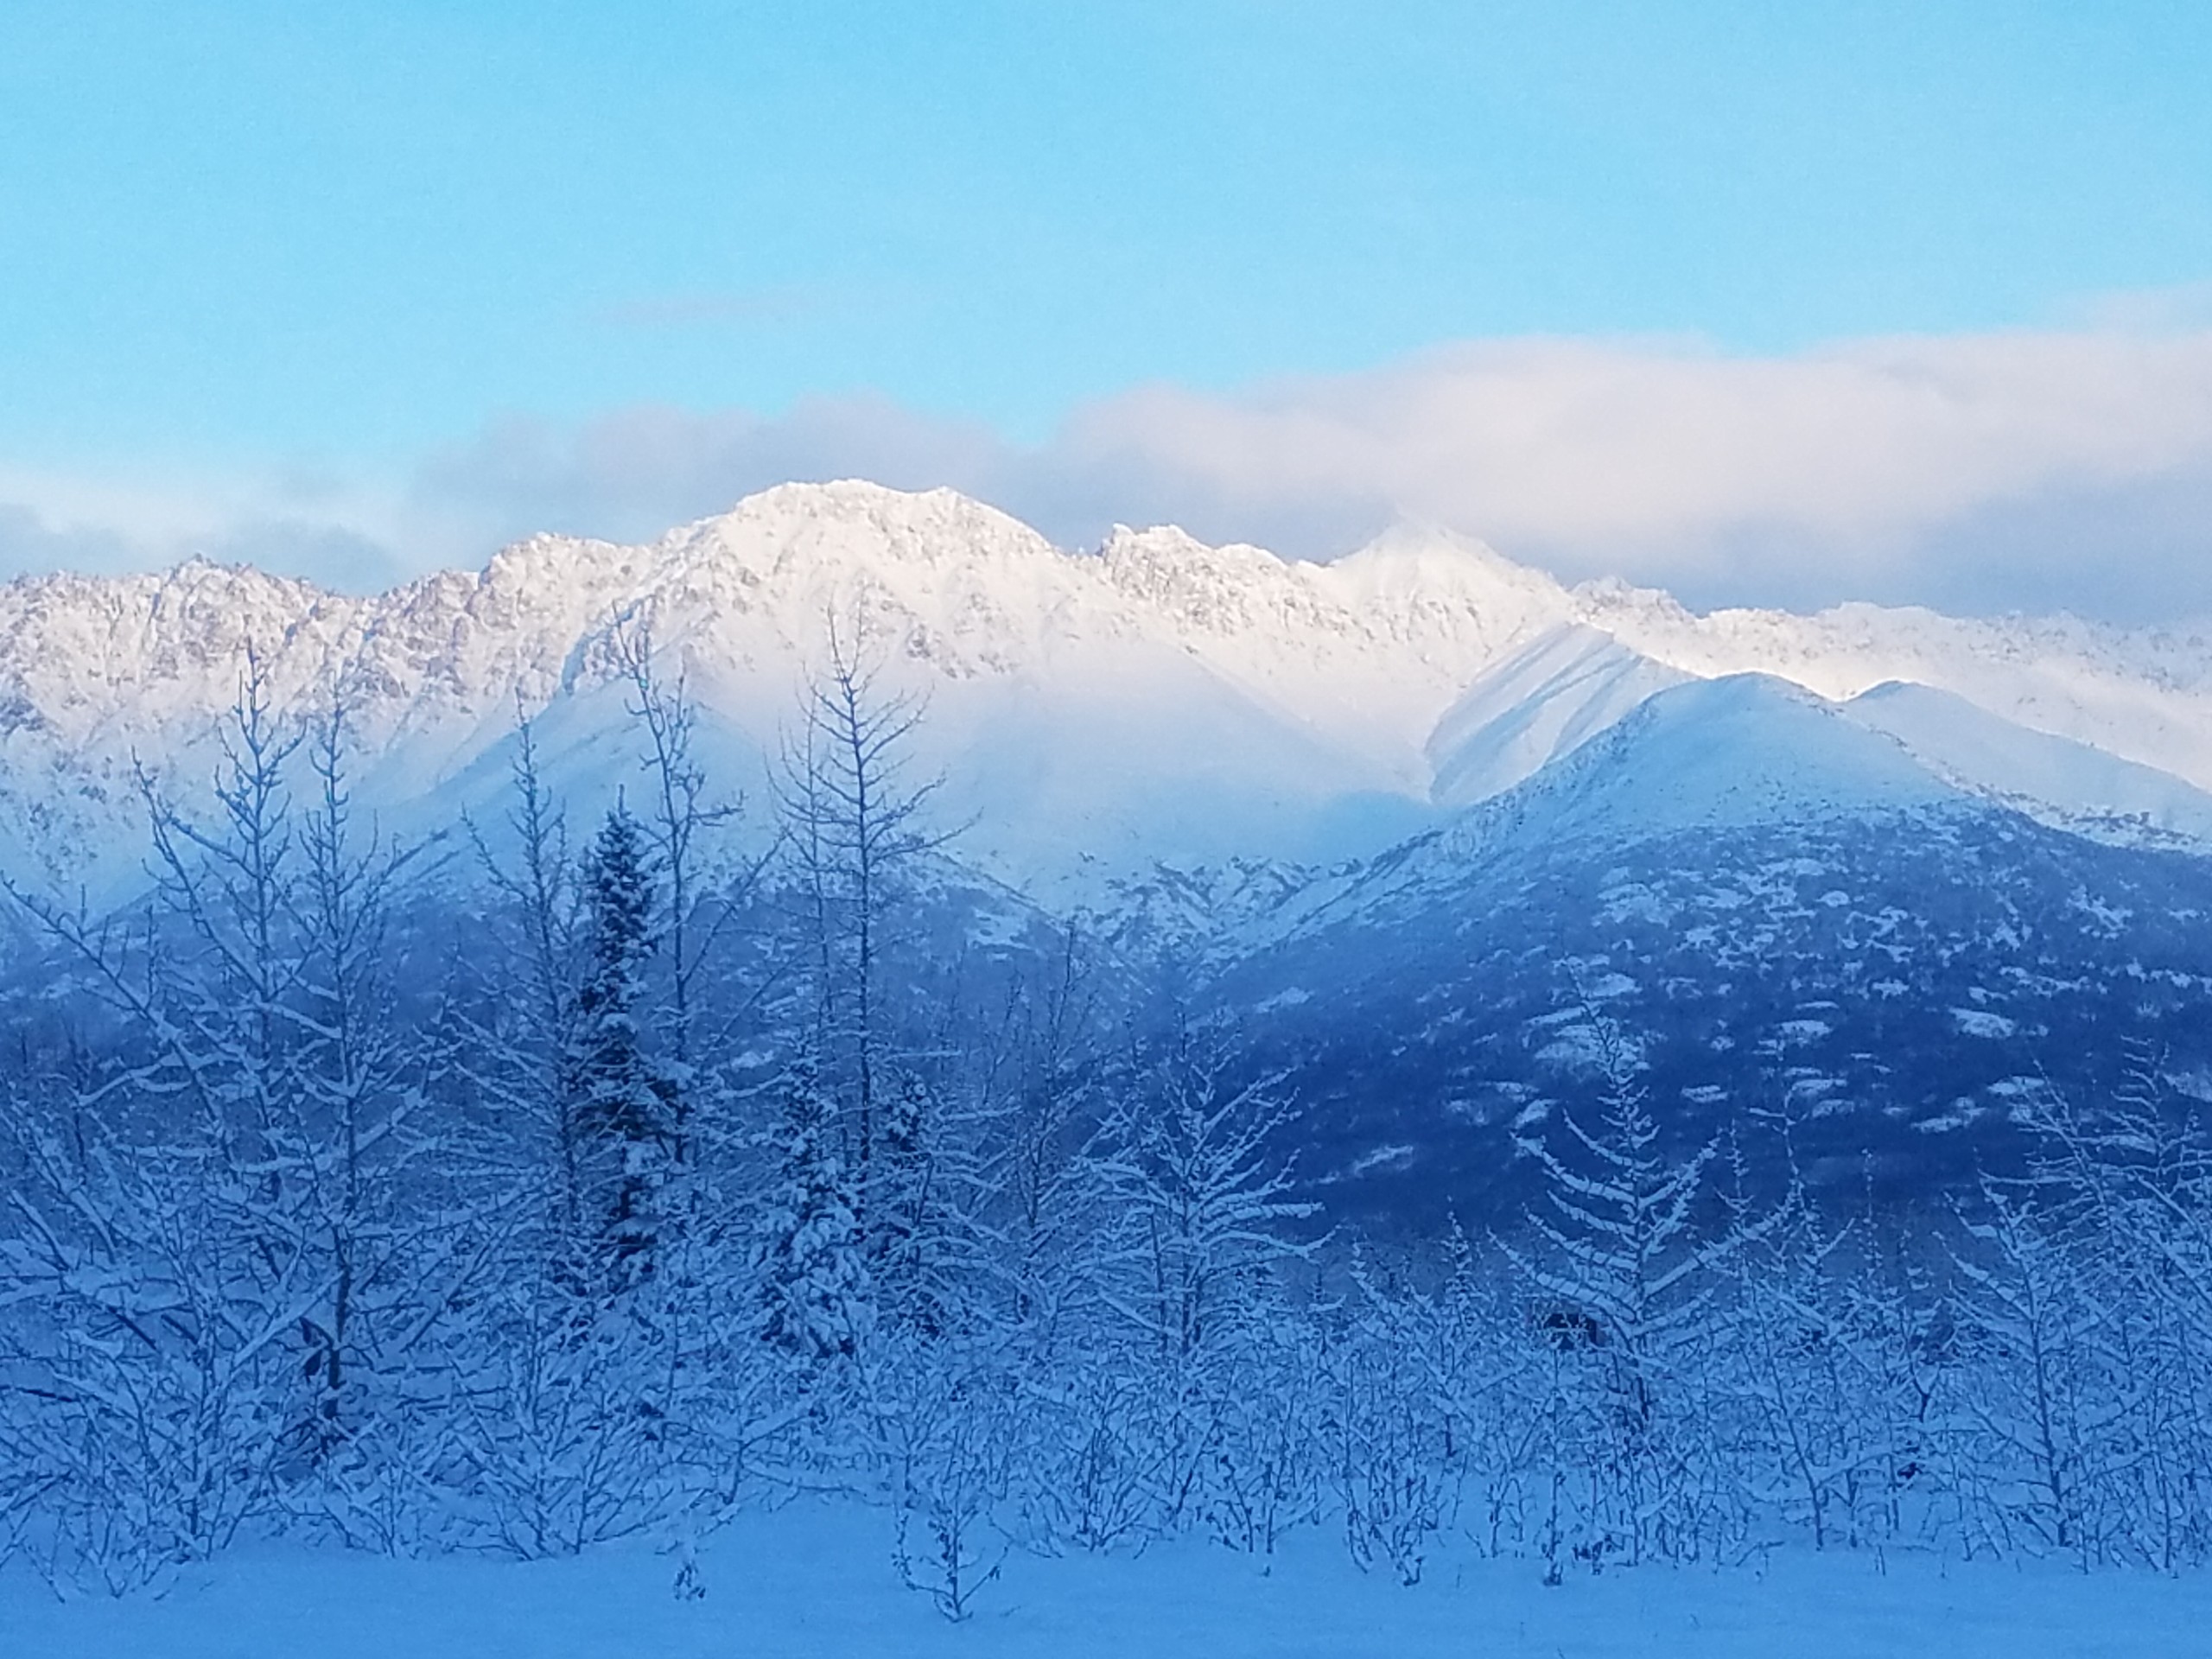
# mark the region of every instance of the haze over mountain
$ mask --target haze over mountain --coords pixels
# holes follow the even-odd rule
[[[502,550],[482,571],[440,573],[368,598],[197,561],[155,576],[20,578],[0,595],[0,854],[37,879],[118,891],[134,878],[142,830],[136,767],[189,799],[212,766],[213,734],[256,652],[282,710],[301,715],[342,702],[358,755],[359,797],[404,835],[483,809],[502,791],[518,715],[533,719],[556,782],[593,798],[621,782],[633,760],[610,641],[617,626],[647,626],[665,673],[681,670],[706,715],[718,783],[755,801],[801,683],[837,625],[882,665],[885,686],[926,700],[918,760],[944,771],[963,857],[1042,896],[1085,896],[1152,868],[1248,860],[1322,863],[1366,855],[1520,782],[1680,682],[1758,672],[1851,704],[1853,721],[1925,775],[2107,834],[2202,836],[2212,812],[2212,641],[2051,620],[1967,620],[1853,604],[1811,616],[1748,610],[1694,615],[1662,594],[1605,582],[1571,588],[1460,537],[1402,528],[1332,565],[1287,561],[1250,545],[1205,546],[1173,528],[1117,531],[1096,550],[1064,551],[1008,516],[946,490],[912,494],[851,482],[773,488],[643,546],[540,536]]]

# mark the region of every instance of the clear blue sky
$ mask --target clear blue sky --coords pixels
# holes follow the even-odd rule
[[[2212,6],[2204,0],[1906,0],[1275,3],[664,3],[0,0],[0,453],[26,466],[403,454],[509,410],[565,420],[641,401],[776,411],[800,396],[866,391],[1033,438],[1075,402],[1154,379],[1217,389],[1284,373],[1354,370],[1443,340],[1504,334],[1688,332],[1750,353],[1866,334],[2051,325],[2105,295],[2212,278]]]

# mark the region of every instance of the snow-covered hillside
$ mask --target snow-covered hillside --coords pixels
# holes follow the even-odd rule
[[[1008,878],[1065,881],[1241,857],[1317,861],[1376,850],[1434,815],[1503,791],[1681,680],[1759,672],[1840,700],[1897,681],[1951,694],[1916,707],[1906,746],[1947,780],[2035,799],[2047,787],[2068,814],[2143,813],[2159,828],[2195,834],[2209,821],[2191,785],[2212,785],[2212,643],[2056,621],[1970,621],[1854,606],[1811,617],[1745,611],[1694,617],[1663,595],[1602,583],[1573,589],[1458,537],[1402,529],[1332,565],[1287,562],[1252,546],[1208,547],[1173,529],[1117,531],[1100,550],[1065,552],[1007,516],[945,490],[914,495],[849,483],[776,487],[644,547],[541,536],[499,551],[480,573],[439,573],[366,599],[197,561],[155,576],[27,578],[0,590],[0,855],[35,880],[127,881],[137,865],[139,766],[188,794],[207,776],[250,649],[262,656],[280,706],[302,715],[342,702],[358,747],[360,798],[416,832],[496,794],[518,714],[536,719],[557,782],[588,793],[620,781],[633,760],[609,638],[620,619],[649,624],[667,673],[681,668],[711,720],[708,748],[728,791],[759,800],[763,770],[833,620],[862,636],[893,683],[928,698],[925,762],[946,771],[948,805],[975,820],[966,853]],[[2035,734],[2088,748],[2124,765],[2056,764]]]

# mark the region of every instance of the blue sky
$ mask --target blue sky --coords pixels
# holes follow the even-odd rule
[[[577,465],[593,435],[647,410],[772,434],[794,470],[885,454],[887,422],[909,433],[880,469],[960,483],[988,449],[1037,458],[1142,387],[1237,404],[1302,384],[1346,385],[1465,344],[1549,338],[1636,352],[1787,363],[1864,340],[2192,332],[2212,311],[2212,9],[2195,0],[2104,3],[1509,3],[702,4],[7,3],[0,32],[0,490],[48,535],[102,536],[100,492],[116,494],[115,537],[154,549],[159,500],[220,495],[238,523],[341,529],[402,567],[529,519],[527,498],[461,526],[426,524],[434,482],[496,454],[497,486]],[[543,486],[543,517],[588,520],[621,480]],[[1311,531],[1318,543],[1398,501],[1378,486]],[[1216,480],[1209,510],[1236,532],[1244,484]],[[1082,512],[1107,513],[1116,486],[1092,466]],[[1244,512],[1296,539],[1295,510]],[[858,408],[861,438],[821,414]]]

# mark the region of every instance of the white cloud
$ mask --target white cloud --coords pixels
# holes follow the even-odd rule
[[[1285,384],[1230,400],[1158,388],[1082,412],[1061,441],[1078,455],[1198,485],[1217,499],[1283,508],[1301,500],[1326,510],[1356,500],[1459,526],[1581,573],[1614,572],[1711,590],[1820,588],[1893,598],[1923,580],[1930,555],[2002,567],[2002,549],[1970,547],[1961,529],[2010,506],[2171,495],[2177,482],[2212,474],[2212,336],[2084,333],[1870,341],[1792,358],[1737,359],[1667,345],[1535,340],[1458,347],[1371,373]],[[2085,543],[2079,550],[2085,580],[2127,549]],[[2212,570],[2194,573],[2200,601]]]
[[[403,579],[412,569],[391,550],[397,527],[385,495],[323,475],[289,471],[254,478],[125,480],[0,467],[0,577],[62,569],[104,575],[159,568],[196,556],[304,576],[349,591],[365,591]]]
[[[486,545],[543,529],[635,539],[728,506],[744,494],[782,481],[861,476],[896,487],[922,488],[946,483],[985,493],[1011,453],[984,427],[921,416],[881,398],[804,401],[782,417],[770,418],[740,410],[696,413],[654,405],[619,410],[574,427],[512,417],[426,459],[406,493],[406,512],[412,522],[449,536],[456,525],[472,526]]]
[[[1852,596],[1976,610],[2060,607],[2130,621],[2212,611],[2212,329],[2107,319],[2073,330],[1864,340],[1786,357],[1729,357],[1684,341],[1533,339],[1452,346],[1367,372],[1282,381],[1227,396],[1147,386],[1077,409],[1046,444],[1019,448],[980,425],[922,416],[877,397],[805,402],[782,416],[636,407],[571,426],[511,418],[423,460],[409,479],[385,488],[281,480],[187,499],[124,493],[104,515],[96,491],[0,492],[36,514],[0,515],[0,564],[150,559],[186,548],[242,553],[353,586],[391,566],[478,562],[501,541],[537,529],[640,537],[781,480],[859,475],[910,488],[947,483],[1001,504],[1070,544],[1093,541],[1113,522],[1174,520],[1210,538],[1243,537],[1315,557],[1341,550],[1397,515],[1453,525],[1571,575],[1618,574],[1675,588],[1694,603],[1821,603]]]

